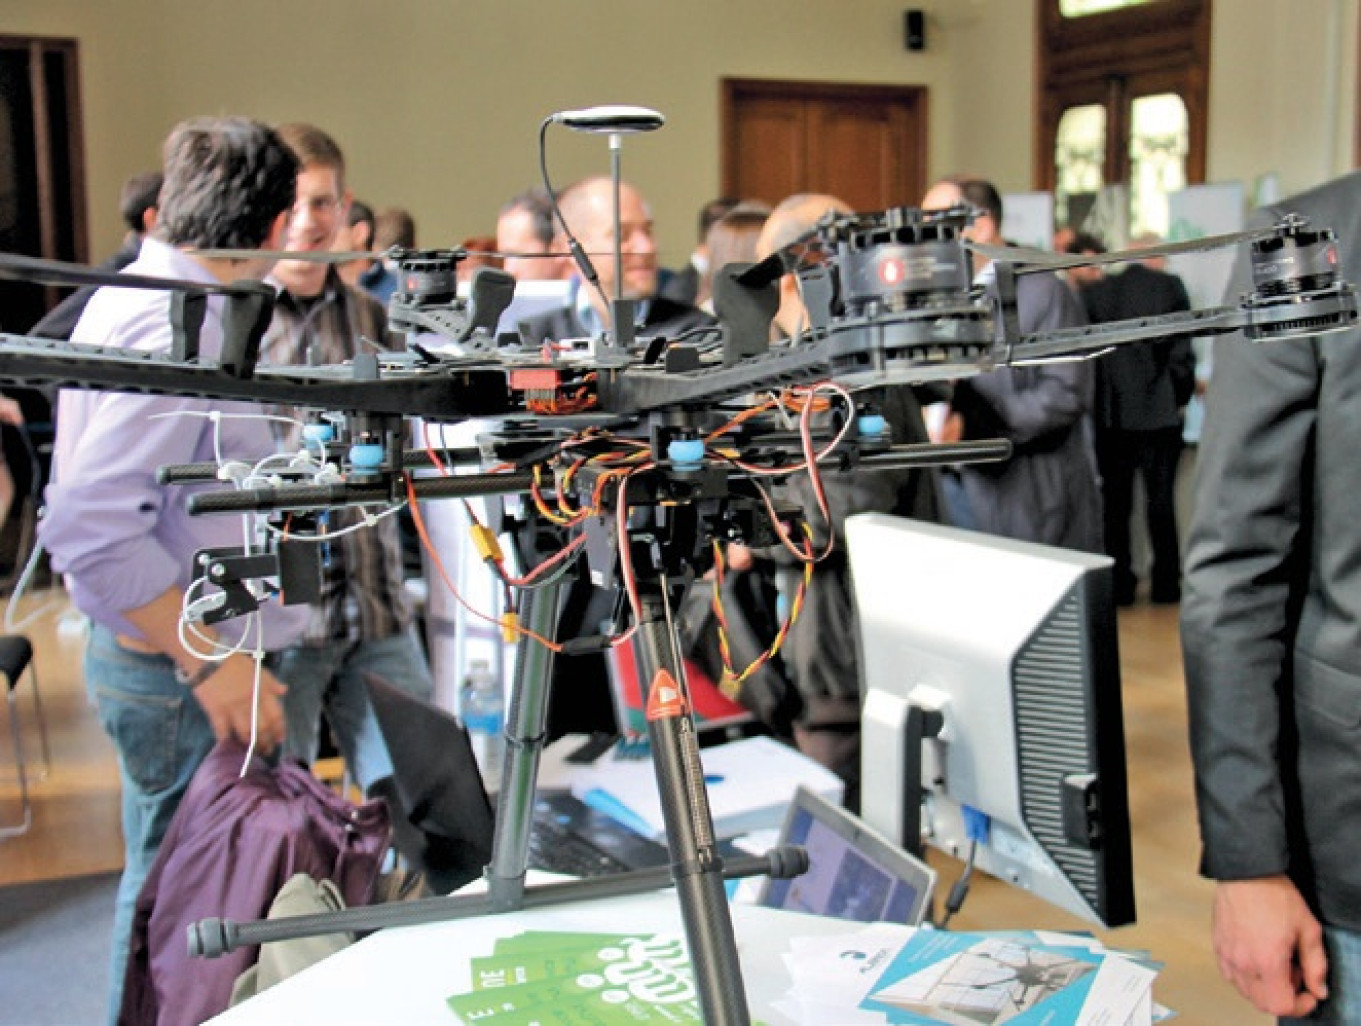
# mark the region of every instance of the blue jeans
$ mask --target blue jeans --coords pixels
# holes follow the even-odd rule
[[[964,529],[977,530],[977,525],[966,489],[959,473],[952,469],[948,469],[940,474],[940,482],[946,520],[950,525]]]
[[[427,702],[433,695],[433,681],[427,660],[411,628],[397,635],[373,641],[339,642],[326,646],[298,645],[280,652],[273,664],[275,674],[288,686],[284,701],[287,731],[284,754],[310,765],[317,756],[323,710],[352,776],[363,790],[393,773],[391,760],[365,690],[364,675],[370,673]]]
[[[215,743],[212,729],[200,706],[176,679],[170,658],[131,651],[119,646],[112,631],[92,625],[84,661],[85,683],[102,725],[118,749],[125,862],[116,898],[113,927],[109,1021],[115,1022],[121,1001],[135,902],[155,860],[166,831],[195,772]]]
[[[1361,934],[1332,927],[1325,927],[1325,941],[1328,958],[1327,982],[1329,998],[1308,1018],[1284,1018],[1279,1020],[1282,1026],[1313,1024],[1330,1024],[1334,1026],[1354,1026],[1361,1023]]]

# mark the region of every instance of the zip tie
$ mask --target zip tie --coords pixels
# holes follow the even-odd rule
[[[252,471],[251,466],[241,461],[226,461],[219,466],[216,475],[217,479],[237,483],[246,478]]]

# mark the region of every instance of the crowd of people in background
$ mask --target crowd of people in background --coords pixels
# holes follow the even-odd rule
[[[1013,443],[1013,456],[1002,464],[952,467],[940,474],[945,519],[961,527],[1108,554],[1115,558],[1117,600],[1127,606],[1143,593],[1154,604],[1178,602],[1180,594],[1180,532],[1176,517],[1176,478],[1183,446],[1182,419],[1197,382],[1190,342],[1183,338],[1122,347],[1087,363],[1006,369],[960,381],[937,399],[930,435],[935,441],[1001,437]],[[687,263],[672,270],[657,264],[650,213],[633,184],[622,183],[627,296],[639,300],[637,331],[673,334],[697,323],[693,311],[715,315],[711,281],[716,268],[759,259],[758,241],[773,207],[763,198],[720,197],[704,203],[698,212],[696,241]],[[527,341],[589,334],[606,328],[615,279],[607,261],[600,281],[587,281],[567,252],[567,241],[548,194],[533,187],[509,199],[498,213],[492,234],[466,238],[463,278],[479,266],[501,266],[518,281],[568,281],[564,308],[521,325]],[[1020,330],[1026,333],[1189,310],[1186,288],[1156,255],[1114,266],[1090,265],[1020,279]],[[405,215],[403,235],[385,234],[377,227],[384,217],[356,199],[348,207],[348,227],[337,236],[336,247],[374,254],[341,266],[341,277],[385,302],[393,290],[393,273],[381,254],[391,246],[415,246],[410,216],[390,207],[388,216]],[[976,176],[956,175],[939,180],[920,201],[926,210],[963,204],[974,214],[964,237],[989,246],[1004,245],[1002,200],[994,185]],[[598,177],[572,185],[558,199],[586,251],[609,249],[610,180]],[[1064,225],[1054,234],[1055,251],[1078,255],[1106,253],[1103,240]],[[1150,561],[1147,591],[1141,593],[1131,533],[1142,520]],[[980,288],[993,289],[987,258],[974,254],[974,271]],[[1132,249],[1157,245],[1158,237],[1146,234],[1129,242]]]
[[[240,406],[278,419],[210,429],[207,413],[223,403],[68,391],[58,406],[55,472],[41,534],[76,603],[93,621],[85,673],[102,721],[120,752],[127,854],[119,897],[111,1010],[119,1008],[131,907],[188,783],[216,740],[252,737],[263,748],[311,762],[327,722],[362,789],[399,806],[389,757],[364,691],[372,673],[425,700],[434,690],[403,579],[397,519],[336,516],[320,600],[305,609],[275,610],[245,639],[237,623],[209,633],[214,652],[188,643],[178,628],[194,548],[228,541],[212,519],[188,519],[182,490],[163,501],[155,466],[299,447],[301,411]],[[1323,935],[1315,911],[1346,925],[1361,899],[1324,886],[1345,875],[1346,853],[1325,838],[1329,822],[1350,815],[1354,782],[1338,783],[1342,755],[1293,775],[1263,753],[1278,743],[1347,747],[1325,710],[1276,721],[1287,614],[1312,617],[1318,663],[1294,656],[1299,688],[1355,661],[1354,623],[1323,594],[1349,570],[1313,557],[1307,582],[1295,581],[1311,531],[1356,533],[1300,507],[1301,478],[1349,442],[1334,436],[1310,443],[1320,389],[1346,369],[1291,349],[1244,357],[1239,347],[1224,362],[1238,399],[1210,435],[1210,470],[1189,559],[1187,648],[1207,872],[1222,878],[1216,935],[1226,973],[1260,1006],[1303,1014],[1325,995]],[[950,383],[857,393],[858,409],[882,416],[894,443],[1005,438],[1012,455],[996,463],[862,475],[829,468],[819,486],[796,474],[774,487],[782,508],[801,510],[817,551],[842,540],[847,515],[881,511],[1113,557],[1116,602],[1180,603],[1184,569],[1175,497],[1186,405],[1199,386],[1190,341],[1172,337],[1120,346],[1092,360],[1003,367]],[[364,343],[399,350],[384,309],[401,285],[392,254],[417,246],[415,218],[401,206],[374,207],[351,194],[339,145],[319,127],[209,117],[179,125],[166,142],[164,170],[130,178],[119,203],[128,234],[106,266],[195,282],[257,278],[273,284],[279,297],[261,352],[266,364],[334,363],[354,358]],[[533,188],[508,198],[484,233],[464,239],[460,278],[486,265],[504,269],[519,283],[560,282],[560,300],[515,325],[526,344],[596,335],[672,339],[715,326],[723,313],[723,267],[754,263],[786,247],[830,213],[851,213],[837,196],[724,197],[702,204],[692,251],[682,267],[662,267],[651,205],[636,184],[593,175],[552,196]],[[796,591],[801,611],[780,652],[744,683],[739,698],[775,733],[839,774],[854,809],[860,784],[856,614],[845,556],[833,548],[804,595],[788,545],[750,546],[734,539],[723,551],[727,630],[745,660],[772,646]],[[1160,240],[1148,236],[1121,265],[1094,263],[1020,277],[1015,296],[1021,334],[1189,311],[1188,290],[1156,254],[1136,255]],[[83,289],[61,303],[33,329],[37,335],[140,348],[169,345],[165,297],[149,291]],[[606,660],[597,650],[555,658],[552,735],[613,729]],[[919,197],[922,210],[965,209],[965,238],[990,252],[1005,245],[1003,200],[994,184],[976,175],[946,175]],[[579,573],[566,589],[558,638],[606,634],[617,600]],[[769,345],[797,345],[812,321],[798,276],[779,279]],[[688,656],[720,678],[726,670],[704,611],[708,600],[689,605],[680,625]],[[1228,447],[1225,432],[1258,432],[1271,456],[1271,496],[1247,496],[1265,464]],[[1239,660],[1220,633],[1256,648],[1249,707],[1228,710]],[[1106,241],[1066,228],[1054,246],[1074,256],[1102,257]],[[1136,516],[1145,523],[1150,559],[1145,592],[1130,537]],[[972,286],[996,298],[997,267],[975,250]],[[1269,579],[1278,611],[1241,608],[1240,594]],[[1268,791],[1272,816],[1243,814],[1235,787]],[[225,261],[197,255],[197,248],[232,248],[260,255]],[[271,258],[279,250],[340,254],[333,262]],[[1326,881],[1301,870],[1304,830]],[[1361,963],[1328,931],[1328,957]],[[1327,512],[1351,499],[1335,488],[1316,498]],[[830,404],[812,418],[826,432],[843,411]],[[13,499],[13,484],[0,464],[0,513]],[[0,399],[0,421],[22,421],[11,401]],[[1265,838],[1254,852],[1233,847],[1246,835]],[[1236,765],[1252,778],[1237,785],[1224,776]],[[204,346],[220,341],[221,325],[209,322]],[[1303,827],[1289,812],[1304,790]],[[175,737],[169,758],[153,741]],[[270,654],[252,661],[246,640]]]
[[[1180,447],[1180,413],[1194,380],[1187,343],[1171,341],[1124,347],[1096,361],[1004,368],[939,387],[876,395],[867,401],[891,413],[895,441],[1005,438],[1013,447],[1006,461],[917,472],[882,494],[864,495],[849,487],[831,522],[814,528],[838,537],[845,514],[866,509],[899,511],[1015,538],[1109,553],[1115,558],[1118,601],[1133,602],[1136,586],[1129,532],[1136,474],[1143,477],[1152,560],[1151,601],[1174,602],[1180,595],[1180,559],[1173,492]],[[576,182],[554,197],[535,187],[507,199],[488,234],[465,238],[461,279],[483,265],[503,268],[519,282],[562,282],[561,304],[517,324],[525,342],[586,336],[614,329],[615,300],[629,300],[636,335],[671,337],[715,322],[714,272],[728,265],[756,262],[804,232],[830,211],[850,212],[837,197],[717,198],[700,206],[694,248],[683,267],[662,268],[650,205],[634,184],[619,182],[619,266],[615,267],[614,181],[601,175]],[[392,253],[417,246],[414,218],[400,206],[376,208],[348,191],[339,149],[320,129],[294,125],[279,130],[303,156],[287,242],[289,250],[327,249],[350,257],[332,264],[283,261],[270,273],[280,297],[263,356],[272,362],[329,362],[351,357],[354,338],[388,339],[382,312],[398,285]],[[849,591],[844,581],[829,604],[819,602],[744,699],[842,774],[855,794],[855,661],[824,668],[812,652],[854,652]],[[1018,291],[1020,330],[1027,333],[1188,308],[1184,287],[1149,259],[1108,275],[1098,266],[1023,277]],[[369,622],[354,611],[370,609],[390,622],[377,636],[409,640],[410,619],[400,587],[392,520],[380,527],[382,559],[357,552],[329,564],[335,581],[347,580],[344,565],[383,569],[384,585],[351,584],[348,598],[315,623],[310,637],[364,645],[346,624]],[[920,200],[924,210],[964,206],[972,216],[964,237],[987,246],[1004,245],[1002,200],[994,185],[974,175],[942,177]],[[110,267],[134,260],[156,220],[162,177],[151,172],[129,180],[121,204],[129,235]],[[809,325],[796,277],[790,273],[780,283],[772,344],[786,344]],[[562,634],[589,633],[609,615],[608,600],[584,580],[563,614]],[[752,553],[732,544],[728,558],[735,572],[764,567],[770,584],[749,593],[779,596],[779,552]],[[329,702],[343,724],[350,701],[337,695],[337,681],[357,682],[330,666],[308,686],[310,710]],[[63,303],[37,329],[58,337],[70,332],[91,292],[81,291]],[[317,711],[308,711],[290,725],[290,752],[305,758],[315,755]],[[605,697],[563,710],[559,729],[595,727],[608,710]],[[1101,240],[1068,230],[1054,240],[1072,253],[1103,253]],[[287,676],[310,679],[295,663],[319,649],[304,646],[278,656]],[[429,694],[428,672],[416,652],[406,658],[414,691]],[[354,745],[367,728],[359,718],[341,730],[350,759],[369,761]],[[987,292],[997,288],[987,258],[974,254],[975,285]],[[599,663],[599,656],[560,657],[560,676],[581,676],[579,663]],[[814,499],[792,481],[784,490],[812,516]],[[386,775],[382,759],[361,771],[361,783],[371,784]],[[759,623],[779,623],[772,609],[748,611]],[[381,752],[381,738],[370,737],[364,746]]]

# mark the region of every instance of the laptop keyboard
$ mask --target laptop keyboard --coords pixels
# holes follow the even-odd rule
[[[579,877],[593,877],[614,874],[634,869],[667,864],[668,856],[665,846],[643,837],[617,821],[589,807],[574,796],[564,793],[544,793],[535,802],[528,854],[529,867]]]
[[[584,838],[550,818],[536,816],[530,838],[529,853],[529,867],[576,877],[595,877],[625,872],[629,867],[597,848]]]

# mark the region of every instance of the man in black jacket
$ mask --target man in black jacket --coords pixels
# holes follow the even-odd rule
[[[800,473],[790,477],[774,489],[777,497],[802,509],[816,553],[836,542],[829,555],[818,563],[804,596],[802,612],[790,630],[778,660],[772,660],[745,683],[740,698],[778,734],[790,730],[799,750],[838,774],[845,786],[844,802],[851,810],[858,810],[861,779],[861,705],[857,615],[845,547],[845,518],[861,512],[891,513],[932,521],[940,520],[940,500],[935,473],[928,469],[870,471],[827,467],[820,474],[825,514],[810,476]],[[766,258],[796,241],[828,214],[850,215],[851,207],[832,195],[807,193],[790,196],[777,205],[764,225],[756,245],[758,259]],[[727,550],[730,570],[752,579],[766,578],[772,587],[762,588],[749,581],[747,596],[771,596],[776,590],[792,603],[804,567],[781,544],[755,550],[731,544]],[[928,442],[919,402],[911,386],[861,390],[854,398],[885,418],[894,444]],[[772,325],[786,346],[806,328],[810,318],[796,276],[790,273],[779,279],[779,305]],[[736,611],[764,648],[774,640],[761,632],[779,624],[777,609],[761,610],[754,599]],[[831,432],[833,409],[815,416],[814,430]]]
[[[1118,346],[1097,360],[1094,414],[1095,444],[1104,500],[1104,532],[1106,552],[1114,558],[1117,601],[1126,605],[1133,603],[1138,579],[1131,564],[1130,531],[1135,474],[1141,474],[1147,499],[1146,516],[1152,557],[1150,598],[1155,603],[1176,603],[1180,597],[1180,556],[1175,508],[1175,480],[1182,447],[1182,411],[1194,389],[1194,358],[1190,340],[1183,337]],[[1160,257],[1132,263],[1123,271],[1082,289],[1090,321],[1097,323],[1190,310],[1190,300],[1181,279],[1154,266]],[[1134,246],[1156,244],[1156,237],[1143,237]]]
[[[1213,937],[1221,972],[1262,1012],[1320,1023],[1361,1022],[1361,868],[1356,841],[1361,815],[1361,749],[1357,734],[1361,703],[1361,520],[1355,515],[1361,475],[1357,446],[1361,383],[1361,329],[1342,332],[1254,344],[1235,334],[1216,341],[1207,420],[1200,447],[1195,515],[1188,543],[1182,627],[1204,875],[1216,880]],[[1352,173],[1255,214],[1249,227],[1259,228],[1293,212],[1309,219],[1312,228],[1331,227],[1341,242],[1339,275],[1353,283],[1361,273],[1361,173]],[[1252,284],[1245,254],[1225,293],[1233,301]]]

